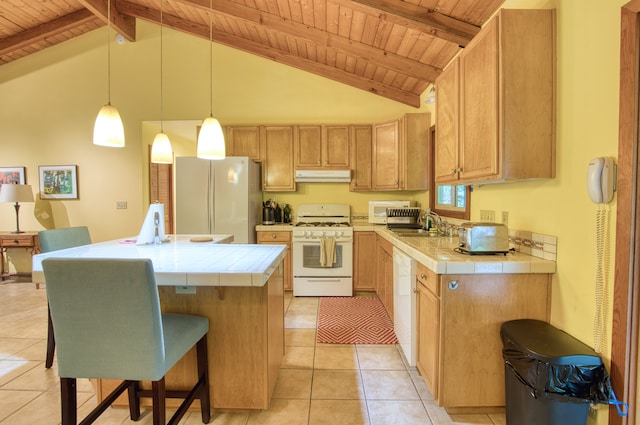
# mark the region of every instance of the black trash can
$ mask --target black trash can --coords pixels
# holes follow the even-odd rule
[[[526,319],[505,322],[501,328],[505,366],[506,415],[507,425],[586,425],[590,403],[607,403],[609,399],[609,377],[600,357],[593,349],[566,333],[542,321]]]

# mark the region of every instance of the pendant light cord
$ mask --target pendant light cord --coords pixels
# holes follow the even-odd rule
[[[107,35],[106,34],[107,42],[108,58],[107,65],[108,83],[107,87],[108,91],[108,100],[107,104],[110,105],[111,80],[110,61],[111,63],[110,43],[110,39],[111,17],[111,0],[108,0],[107,6],[108,6],[107,16],[108,20]]]
[[[161,133],[163,133],[163,0],[161,0],[160,3],[160,109]]]
[[[213,87],[212,89],[213,83],[212,84],[213,77],[213,68],[212,63],[213,59],[212,50],[213,50],[212,45],[212,22],[213,10],[212,6],[213,0],[210,0],[209,21],[209,50],[210,56],[209,60],[210,70],[210,111],[210,116],[213,117]]]

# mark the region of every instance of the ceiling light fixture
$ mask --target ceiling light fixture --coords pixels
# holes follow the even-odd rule
[[[107,29],[107,66],[108,82],[107,86],[108,92],[108,102],[100,110],[95,120],[94,129],[93,142],[95,145],[111,147],[124,147],[125,143],[123,124],[118,111],[110,102],[110,93],[111,89],[110,76],[110,46],[111,12],[111,1],[108,0],[107,5],[108,8],[107,15],[108,24]]]
[[[212,52],[213,48],[212,37],[212,17],[213,13],[212,4],[212,0],[210,0],[209,13],[209,61],[210,73],[209,77],[210,89],[210,116],[204,119],[198,135],[197,144],[197,157],[205,159],[214,160],[224,159],[226,155],[224,135],[219,121],[213,117],[213,77],[212,64],[213,56]]]
[[[436,101],[436,96],[435,85],[432,85],[424,101],[425,104],[434,104]]]
[[[151,163],[168,164],[173,163],[173,154],[171,144],[169,138],[163,131],[163,0],[161,0],[160,5],[160,128],[160,132],[155,137],[152,145],[151,156]]]

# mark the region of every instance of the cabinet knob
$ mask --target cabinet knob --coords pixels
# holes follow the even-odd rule
[[[421,273],[420,278],[422,279],[426,279],[427,276],[425,275],[427,274]]]
[[[274,232],[274,234],[272,234],[272,238],[274,239],[278,237],[277,236]]]
[[[463,172],[463,168],[461,166],[459,169],[458,167],[458,172],[462,173]]]
[[[455,169],[451,169],[451,174],[453,174],[451,175],[456,174],[457,170],[454,168]]]
[[[416,288],[414,288],[413,291],[413,293],[417,293],[415,294],[419,293],[419,290]]]
[[[459,283],[457,280],[453,280],[448,282],[448,287],[450,290],[454,290],[458,289],[459,285]]]

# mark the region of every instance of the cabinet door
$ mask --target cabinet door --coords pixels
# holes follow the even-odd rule
[[[418,281],[417,286],[418,293],[417,298],[417,355],[416,366],[421,374],[434,398],[438,400],[438,356],[440,332],[440,301],[428,288]]]
[[[257,244],[268,244],[287,245],[288,251],[283,261],[283,270],[284,268],[283,282],[285,290],[292,290],[292,263],[291,254],[292,250],[291,239],[291,232],[285,231],[280,232],[260,231],[257,234]]]
[[[501,133],[499,129],[499,108],[498,19],[493,19],[483,30],[473,44],[466,49],[460,57],[461,118],[460,125],[460,179],[476,179],[483,176],[489,179],[499,174],[499,153],[498,149],[501,144]]]
[[[431,117],[429,113],[408,113],[403,117],[404,127],[404,155],[405,161],[403,190],[428,190],[429,166],[429,156]]]
[[[376,253],[376,236],[374,232],[359,232],[354,232],[354,263],[353,274],[354,290],[367,291],[376,291],[375,275]]]
[[[446,183],[455,182],[458,178],[458,158],[459,128],[458,124],[459,116],[459,61],[457,58],[443,71],[436,82],[436,136],[434,154],[434,178],[436,183]]]
[[[549,313],[549,274],[505,274],[503,275],[443,275],[441,285],[442,329],[440,371],[440,389],[439,404],[446,407],[485,406],[505,406],[504,382],[504,361],[502,357],[502,342],[500,336],[500,325],[506,321],[527,318],[548,321]]]
[[[260,153],[260,131],[259,126],[229,126],[227,128],[226,135],[228,139],[226,144],[229,149],[228,155],[233,156],[247,156],[251,159],[258,162],[262,160]]]
[[[401,161],[400,142],[399,123],[397,120],[385,123],[373,125],[373,159],[372,164],[373,190],[395,190],[400,188],[400,165]]]
[[[350,135],[349,126],[323,126],[323,139],[322,150],[323,166],[327,168],[345,169],[350,167]]]
[[[295,155],[295,168],[320,168],[323,166],[322,161],[322,135],[321,126],[296,126],[296,134],[297,132]]]
[[[351,127],[351,158],[352,178],[350,186],[350,191],[370,191],[372,187],[372,129],[371,125],[355,125]]]
[[[263,191],[295,191],[295,187],[293,128],[292,126],[269,126],[265,127],[261,127],[261,139],[263,155]]]

